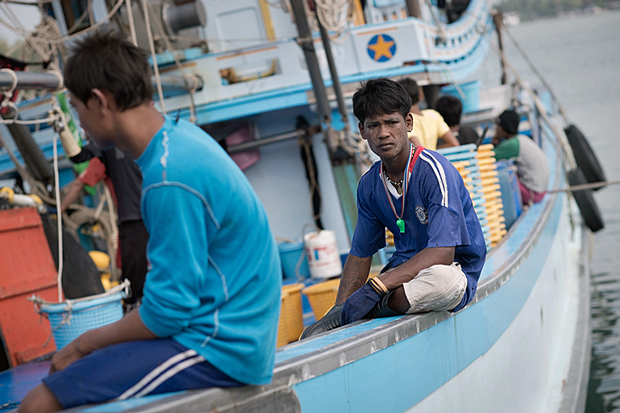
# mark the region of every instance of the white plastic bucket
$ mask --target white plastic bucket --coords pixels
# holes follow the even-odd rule
[[[304,235],[304,242],[308,259],[310,274],[311,278],[328,278],[341,275],[342,271],[342,262],[338,250],[336,241],[335,232],[330,230],[323,230],[318,232],[311,232]]]

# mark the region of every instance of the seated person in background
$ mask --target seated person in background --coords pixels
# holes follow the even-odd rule
[[[261,385],[269,383],[273,374],[280,303],[281,269],[277,245],[270,231],[265,210],[244,174],[218,143],[198,126],[161,114],[152,104],[151,70],[146,53],[117,34],[98,31],[77,40],[64,68],[65,85],[82,126],[97,146],[103,148],[114,145],[136,161],[143,175],[141,204],[142,216],[149,235],[147,254],[149,265],[141,306],[114,323],[85,332],[56,353],[51,360],[50,374],[24,398],[19,408],[19,412],[53,412],[79,405],[200,388],[241,386],[245,384]]]
[[[406,78],[399,81],[406,91],[412,100],[412,104],[410,110],[414,120],[414,124],[412,129],[408,135],[411,142],[416,146],[420,145],[431,150],[436,150],[438,140],[441,139],[445,142],[444,147],[459,146],[459,143],[444,120],[438,112],[432,109],[420,110],[419,104],[423,99],[422,92],[414,79]]]
[[[304,331],[303,338],[362,319],[434,311],[459,311],[473,299],[486,254],[486,247],[481,227],[469,194],[459,173],[447,159],[438,153],[411,144],[406,136],[413,126],[409,95],[400,84],[384,78],[368,80],[353,96],[353,108],[362,137],[367,140],[370,148],[380,159],[361,178],[358,187],[358,218],[352,242],[352,246],[344,267],[335,306],[320,320]],[[379,276],[367,282],[373,254],[385,246],[385,231],[387,227],[394,235],[395,252]]]
[[[492,143],[495,147],[495,156],[497,160],[508,159],[513,159],[517,167],[517,176],[523,204],[537,203],[541,201],[546,193],[549,177],[549,168],[545,154],[539,146],[529,137],[517,133],[521,117],[513,110],[505,110],[497,119],[495,132]]]
[[[122,277],[130,280],[130,295],[124,299],[126,309],[130,309],[138,305],[143,295],[143,286],[147,271],[146,251],[148,238],[148,234],[142,220],[140,208],[140,201],[142,177],[139,167],[131,158],[113,146],[102,149],[98,148],[91,142],[81,148],[80,152],[70,158],[72,162],[78,163],[90,160],[89,167],[73,181],[61,203],[61,211],[65,211],[70,204],[76,201],[85,185],[93,186],[103,180],[109,188],[114,199],[117,210],[117,217],[119,232],[119,250],[116,258],[122,271]],[[71,143],[64,142],[61,134],[61,140],[64,147],[68,147]]]
[[[444,95],[438,99],[435,105],[437,112],[441,115],[453,134],[457,139],[461,145],[470,144],[476,144],[479,137],[475,130],[468,126],[461,127],[460,123],[462,111],[462,101],[456,97],[448,95]]]

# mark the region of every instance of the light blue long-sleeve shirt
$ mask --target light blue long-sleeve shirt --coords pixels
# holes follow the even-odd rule
[[[264,384],[269,382],[273,372],[280,301],[281,271],[277,246],[269,228],[265,211],[246,177],[216,141],[199,128],[183,120],[175,122],[166,116],[164,124],[137,161],[143,174],[142,213],[149,236],[147,254],[150,265],[145,284],[140,316],[146,327],[159,337],[171,337],[181,344],[196,351],[217,368],[236,380],[250,384]]]

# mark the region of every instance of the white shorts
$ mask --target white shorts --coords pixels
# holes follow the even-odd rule
[[[462,301],[467,285],[467,280],[466,276],[463,272],[459,263],[455,262],[450,265],[435,265],[421,271],[418,274],[414,279],[407,283],[403,284],[405,294],[410,304],[407,314],[435,311],[446,311],[454,309]]]

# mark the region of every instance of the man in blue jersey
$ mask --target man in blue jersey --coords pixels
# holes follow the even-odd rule
[[[270,232],[264,209],[244,175],[216,141],[195,125],[163,116],[151,104],[152,93],[149,63],[143,51],[112,34],[98,33],[79,40],[65,66],[65,81],[82,126],[99,148],[114,145],[135,159],[143,175],[141,210],[149,236],[147,255],[150,266],[144,287],[143,304],[118,322],[84,333],[53,356],[50,375],[22,401],[20,412],[48,412],[83,404],[197,388],[267,384],[273,373],[280,299],[281,271],[277,246]]]
[[[486,248],[481,228],[468,192],[458,171],[441,154],[419,147],[415,147],[408,141],[407,133],[413,129],[413,119],[410,113],[411,99],[401,85],[388,79],[381,78],[368,81],[353,95],[353,108],[362,137],[367,140],[371,150],[381,158],[361,178],[357,192],[358,217],[351,248],[343,272],[335,305],[323,318],[305,331],[305,337],[365,318],[433,311],[458,311],[467,305],[475,294],[479,277],[485,260]],[[380,275],[367,281],[373,254],[385,246],[385,227],[393,233],[396,251]]]

